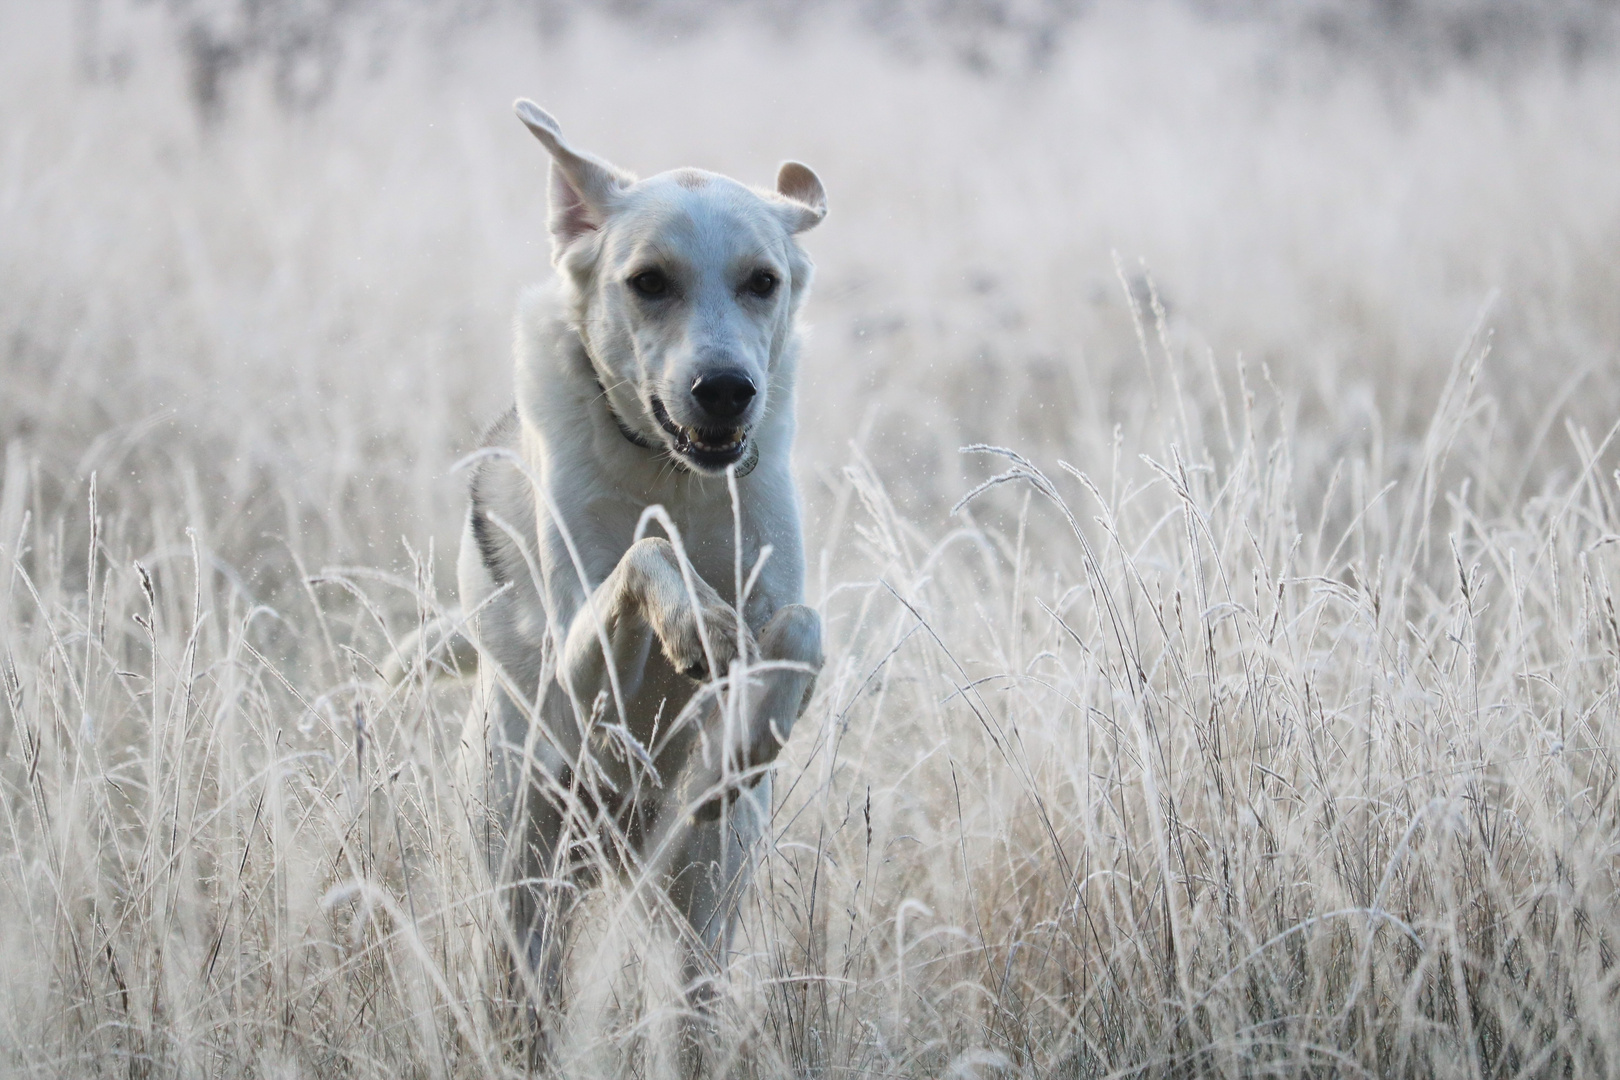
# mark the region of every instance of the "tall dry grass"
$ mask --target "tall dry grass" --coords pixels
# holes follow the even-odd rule
[[[373,669],[402,632],[444,603],[461,484],[450,467],[509,394],[506,329],[516,289],[546,272],[539,153],[504,110],[519,91],[542,99],[583,143],[644,172],[688,161],[759,179],[783,156],[812,161],[833,194],[833,217],[809,241],[819,266],[798,453],[811,513],[811,591],[829,630],[828,667],[778,773],[776,819],[718,1017],[711,1060],[739,1075],[1607,1076],[1620,1066],[1616,795],[1620,556],[1619,354],[1620,146],[1613,61],[1532,64],[1503,76],[1446,68],[1417,83],[1174,7],[1101,7],[1078,22],[1045,73],[992,79],[894,53],[835,14],[788,37],[732,19],[671,43],[584,16],[556,36],[515,21],[405,29],[378,71],[356,63],[315,111],[285,112],[269,77],[240,79],[213,121],[199,122],[164,11],[135,6],[100,29],[129,62],[84,66],[71,10],[13,4],[0,11],[0,441],[1,888],[0,1060],[11,1075],[487,1076],[526,1070],[525,1031],[491,962],[500,917],[465,845],[468,805],[452,769],[464,689],[419,681],[380,691]],[[572,952],[573,1007],[554,1048],[565,1075],[673,1073],[680,1014],[670,935],[611,883],[589,904]]]

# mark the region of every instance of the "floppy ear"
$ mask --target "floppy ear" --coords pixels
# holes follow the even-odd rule
[[[557,253],[578,238],[600,227],[613,208],[618,193],[634,180],[631,176],[595,156],[577,151],[564,140],[557,121],[531,101],[519,98],[513,106],[519,118],[545,147],[551,156],[549,214],[548,226]]]
[[[790,204],[785,208],[789,230],[795,234],[816,226],[826,215],[826,202],[824,190],[819,179],[811,169],[799,162],[787,161],[779,167],[776,190]]]

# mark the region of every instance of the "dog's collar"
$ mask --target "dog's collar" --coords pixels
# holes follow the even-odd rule
[[[598,378],[596,382],[602,399],[613,422],[623,437],[632,444],[640,448],[650,450],[655,449],[655,445],[626,425],[613,407],[606,389]]]
[[[628,426],[620,417],[614,408],[605,388],[597,376],[596,382],[603,401],[613,422],[626,441],[639,448],[646,450],[658,450],[659,448]],[[735,477],[740,479],[750,474],[758,464],[759,454],[757,442],[750,440],[746,455],[735,467]],[[678,467],[688,471],[692,471],[677,457],[670,455]]]

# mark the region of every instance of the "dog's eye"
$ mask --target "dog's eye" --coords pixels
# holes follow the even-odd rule
[[[745,286],[747,290],[755,296],[761,298],[767,298],[773,294],[778,284],[778,279],[772,272],[762,269],[753,272]]]
[[[629,279],[629,284],[641,297],[651,299],[663,297],[670,291],[669,280],[663,272],[655,269],[649,269],[636,274]]]

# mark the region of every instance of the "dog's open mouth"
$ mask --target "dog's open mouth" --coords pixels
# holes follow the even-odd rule
[[[725,428],[690,428],[675,424],[660,399],[652,397],[652,411],[655,419],[673,442],[672,449],[677,456],[703,469],[717,471],[742,460],[748,444],[748,432],[745,427]]]

